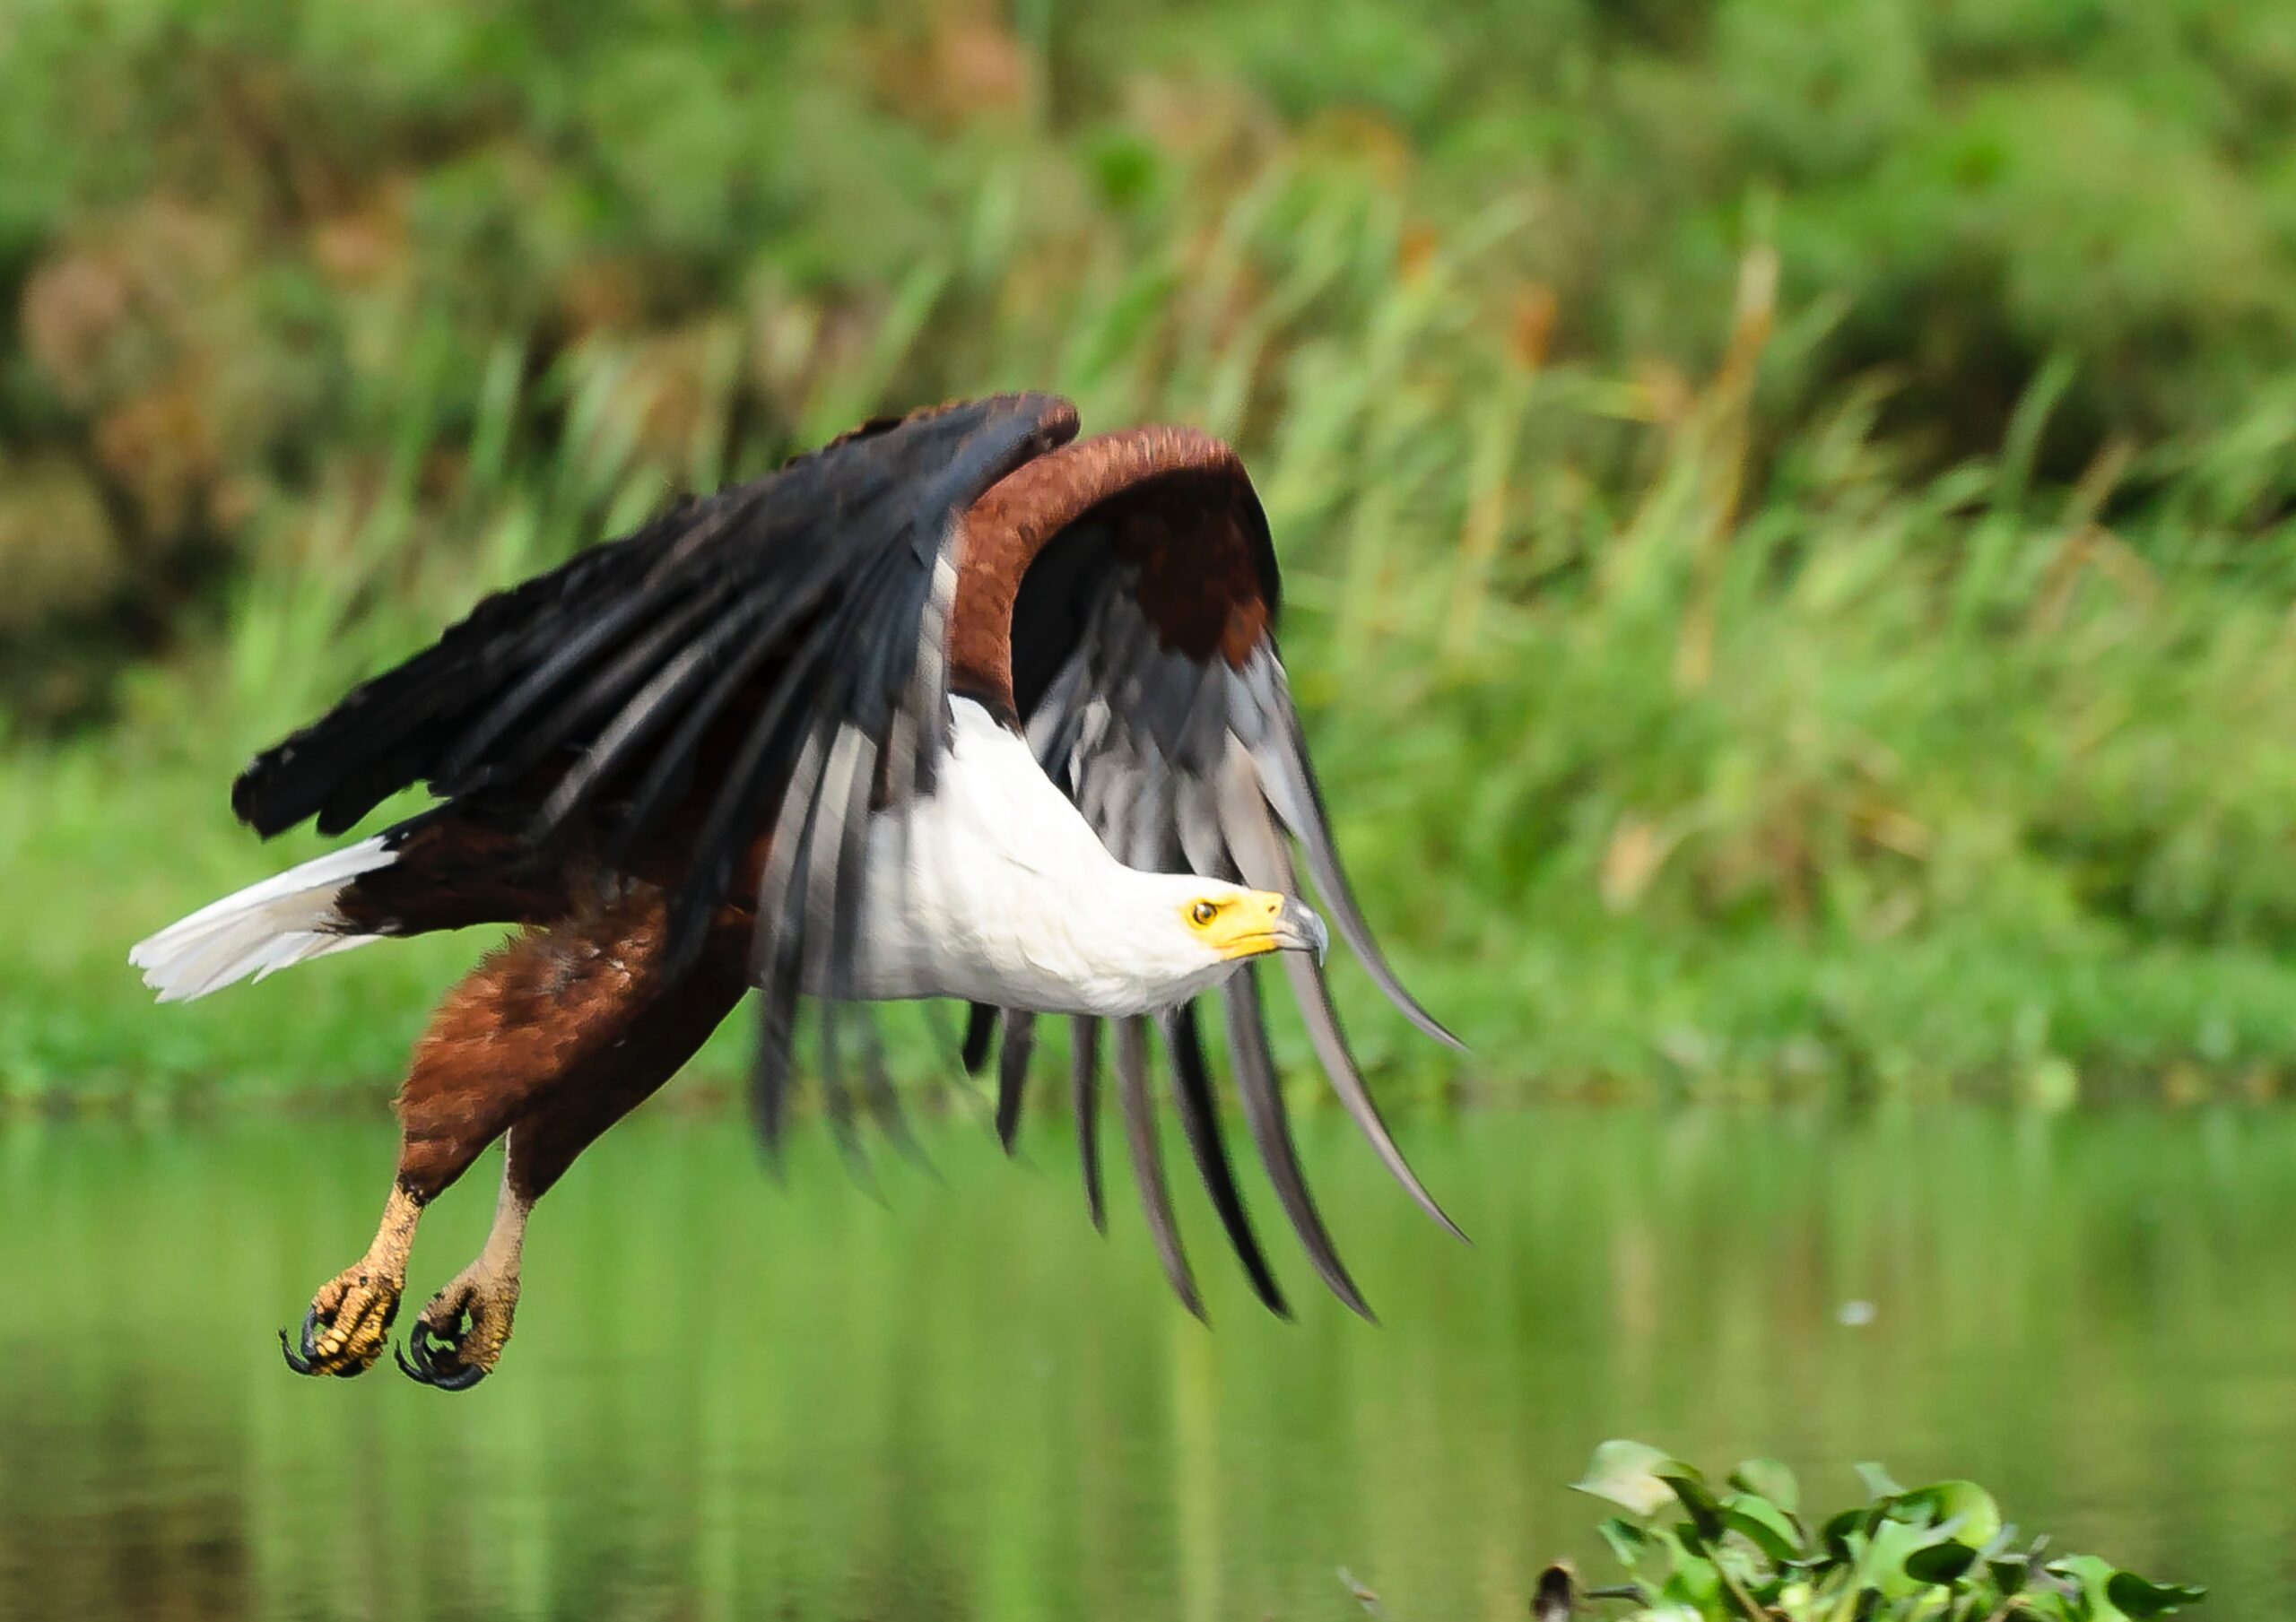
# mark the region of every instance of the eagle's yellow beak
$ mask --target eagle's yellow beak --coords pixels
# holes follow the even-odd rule
[[[1272,892],[1247,891],[1222,906],[1205,933],[1223,958],[1239,959],[1284,950],[1313,951],[1320,961],[1327,947],[1328,933],[1320,917],[1297,899]]]

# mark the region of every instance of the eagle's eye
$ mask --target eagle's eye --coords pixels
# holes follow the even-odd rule
[[[1217,905],[1207,899],[1196,901],[1190,911],[1190,919],[1198,927],[1207,927],[1217,915],[1220,909]]]

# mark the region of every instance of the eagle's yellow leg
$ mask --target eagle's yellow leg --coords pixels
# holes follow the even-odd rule
[[[429,1300],[413,1324],[404,1350],[396,1353],[401,1369],[420,1382],[445,1390],[465,1390],[493,1370],[510,1335],[519,1293],[523,1239],[534,1197],[519,1190],[517,1172],[518,1128],[513,1130],[493,1225],[478,1256]]]
[[[366,1371],[379,1357],[403,1295],[407,1263],[423,1201],[402,1184],[394,1184],[378,1233],[364,1257],[318,1289],[302,1323],[299,1344],[291,1344],[287,1331],[280,1331],[289,1367],[300,1374],[352,1376]]]

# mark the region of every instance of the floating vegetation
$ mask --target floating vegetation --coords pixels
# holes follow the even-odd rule
[[[1857,1466],[1866,1501],[1822,1517],[1805,1509],[1796,1475],[1775,1459],[1744,1461],[1718,1486],[1695,1467],[1644,1443],[1613,1439],[1600,1444],[1577,1488],[1627,1512],[1601,1524],[1602,1537],[1631,1575],[1627,1583],[1578,1592],[1567,1567],[1549,1567],[1533,1603],[1534,1618],[1549,1622],[1571,1615],[1575,1600],[1625,1601],[1622,1622],[2137,1622],[2174,1614],[2205,1598],[2203,1588],[2152,1581],[2095,1556],[2057,1552],[2045,1536],[2026,1536],[2005,1520],[1992,1494],[1972,1480],[1947,1480],[1906,1488],[1874,1463]]]

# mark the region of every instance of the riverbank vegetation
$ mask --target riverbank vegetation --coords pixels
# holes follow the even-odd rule
[[[128,941],[314,846],[260,849],[230,825],[223,787],[243,758],[494,587],[632,523],[673,491],[749,474],[874,411],[1004,386],[1059,387],[1100,427],[1166,416],[1201,422],[1245,448],[1287,565],[1286,650],[1368,907],[1429,999],[1477,1051],[1464,1078],[1366,1009],[1359,1035],[1394,1087],[1718,1096],[1982,1090],[2057,1103],[2098,1087],[2272,1094],[2296,1067],[2296,37],[2277,7],[1798,5],[1437,7],[1352,0],[1291,19],[1323,41],[1178,4],[1092,19],[1039,4],[815,23],[705,5],[613,16],[422,4],[391,16],[126,1],[17,14],[0,55],[0,278],[16,317],[0,346],[1,903],[18,955],[0,1014],[0,1090],[20,1102],[285,1095],[384,1080],[469,941],[352,953],[187,1010],[152,1010],[122,959]],[[926,1027],[901,1019],[905,1068],[927,1068]]]

